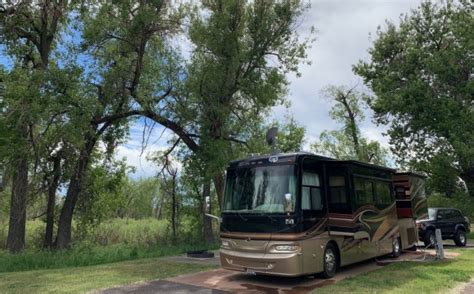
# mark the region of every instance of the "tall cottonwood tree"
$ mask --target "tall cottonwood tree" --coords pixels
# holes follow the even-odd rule
[[[77,114],[79,121],[85,122],[81,131],[83,135],[78,157],[71,177],[59,220],[56,244],[57,248],[65,248],[70,245],[73,214],[77,203],[82,194],[84,184],[94,149],[101,137],[109,154],[113,153],[114,148],[127,133],[127,118],[142,113],[133,107],[132,98],[153,93],[154,89],[147,88],[147,79],[152,79],[150,75],[144,75],[144,65],[149,54],[146,52],[162,43],[163,36],[174,34],[179,28],[182,15],[182,11],[179,7],[175,9],[165,0],[147,2],[143,1],[138,2],[124,0],[120,1],[104,1],[97,5],[93,3],[82,7],[80,22],[83,27],[82,35],[83,41],[81,45],[82,53],[87,55],[95,62],[92,73],[84,73],[85,81],[81,98],[83,103],[91,104],[86,110]],[[144,78],[144,84],[141,89],[141,83]]]
[[[58,33],[65,22],[69,3],[65,1],[45,1],[5,1],[0,6],[0,37],[6,46],[9,54],[14,57],[14,64],[7,78],[5,99],[8,103],[3,114],[6,118],[10,136],[9,138],[11,151],[8,155],[12,182],[12,192],[7,246],[10,251],[17,252],[23,249],[25,245],[26,210],[29,180],[29,170],[31,163],[31,154],[34,150],[35,126],[41,123],[41,118],[47,108],[47,98],[43,93],[52,50],[55,46]]]
[[[364,108],[367,108],[367,102],[370,97],[359,91],[354,87],[350,88],[342,86],[328,86],[321,92],[333,105],[329,113],[331,118],[337,122],[343,124],[340,130],[323,131],[320,136],[319,141],[313,144],[312,148],[315,152],[341,159],[352,159],[384,165],[386,165],[388,152],[381,146],[379,142],[372,141],[362,136],[359,125],[365,119]]]
[[[291,0],[277,1],[218,1],[202,1],[197,12],[192,17],[188,33],[193,49],[189,63],[182,71],[183,80],[181,88],[170,83],[170,89],[160,96],[157,103],[150,99],[139,101],[150,119],[172,130],[182,142],[204,164],[205,180],[213,180],[220,204],[223,196],[223,168],[234,155],[233,150],[245,141],[250,134],[249,129],[264,116],[271,107],[283,102],[288,84],[286,74],[290,72],[297,72],[298,65],[305,60],[310,40],[300,40],[296,30],[300,17],[307,7],[300,1]]]
[[[359,62],[353,69],[375,93],[375,98],[371,104],[378,123],[388,125],[393,153],[402,161],[409,163],[413,167],[430,173],[455,170],[467,185],[470,195],[474,196],[474,111],[473,103],[474,35],[474,4],[470,1],[449,1],[441,3],[423,2],[418,8],[402,17],[399,25],[388,22],[386,27],[378,30],[377,35],[369,52],[369,60]],[[429,167],[441,163],[445,165],[447,160],[451,168]],[[441,162],[438,157],[444,158]]]

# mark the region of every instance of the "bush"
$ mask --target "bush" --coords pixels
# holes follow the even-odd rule
[[[193,250],[205,249],[206,245],[200,244],[166,245],[150,247],[142,247],[122,245],[98,246],[86,242],[79,244],[75,244],[71,249],[60,251],[37,250],[31,249],[18,254],[9,254],[8,252],[0,250],[0,272],[23,271],[42,269],[64,268],[68,267],[87,266],[135,259],[157,257],[180,254]]]
[[[150,218],[141,220],[129,219],[114,219],[103,222],[92,230],[85,238],[85,240],[97,245],[107,246],[120,244],[143,247],[149,247],[168,243],[166,229],[168,225],[167,221]]]
[[[465,216],[466,216],[472,221],[474,221],[474,198],[464,193],[456,193],[452,198],[448,198],[443,196],[439,194],[434,194],[428,197],[427,202],[428,200],[428,207],[448,207],[457,208],[461,210]]]

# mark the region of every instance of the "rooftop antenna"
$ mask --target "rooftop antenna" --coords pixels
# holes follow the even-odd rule
[[[271,152],[272,154],[276,154],[278,153],[277,146],[277,141],[278,127],[274,126],[269,129],[266,134],[266,138],[267,144],[271,146]]]

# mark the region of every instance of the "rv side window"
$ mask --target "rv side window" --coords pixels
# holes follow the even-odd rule
[[[383,206],[389,205],[389,204],[393,203],[390,188],[390,184],[385,182],[377,182],[375,183],[376,197],[376,204]]]
[[[357,209],[365,205],[369,205],[374,203],[373,196],[373,185],[371,181],[362,178],[356,177],[354,178],[355,192],[355,202],[356,206],[355,209]]]
[[[343,213],[350,213],[350,208],[348,204],[346,191],[345,184],[345,176],[330,176],[329,179],[329,190],[330,194],[329,201],[329,208],[330,212]]]
[[[302,182],[302,199],[301,206],[303,210],[322,210],[324,207],[322,199],[319,174],[312,172],[304,172]]]

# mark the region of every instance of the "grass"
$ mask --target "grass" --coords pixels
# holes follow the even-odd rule
[[[427,263],[404,262],[388,265],[382,268],[353,278],[349,278],[332,285],[318,289],[316,293],[444,293],[455,286],[457,283],[469,281],[474,275],[474,250],[470,249],[455,250],[461,254],[453,260],[438,261]]]
[[[95,265],[128,260],[132,260],[181,254],[187,251],[206,248],[206,245],[190,244],[188,245],[169,245],[149,247],[133,247],[122,245],[113,245],[105,247],[97,246],[79,246],[68,250],[55,252],[56,251],[39,251],[29,250],[20,254],[12,255],[5,251],[0,251],[0,272],[25,271],[40,269],[48,269]]]
[[[93,266],[71,268],[67,270],[56,269],[50,270],[41,270],[22,272],[0,273],[0,293],[83,293],[93,290],[107,288],[150,280],[161,279],[182,274],[186,274],[211,269],[215,267],[210,265],[192,264],[187,264],[167,261],[157,258],[146,259]]]

